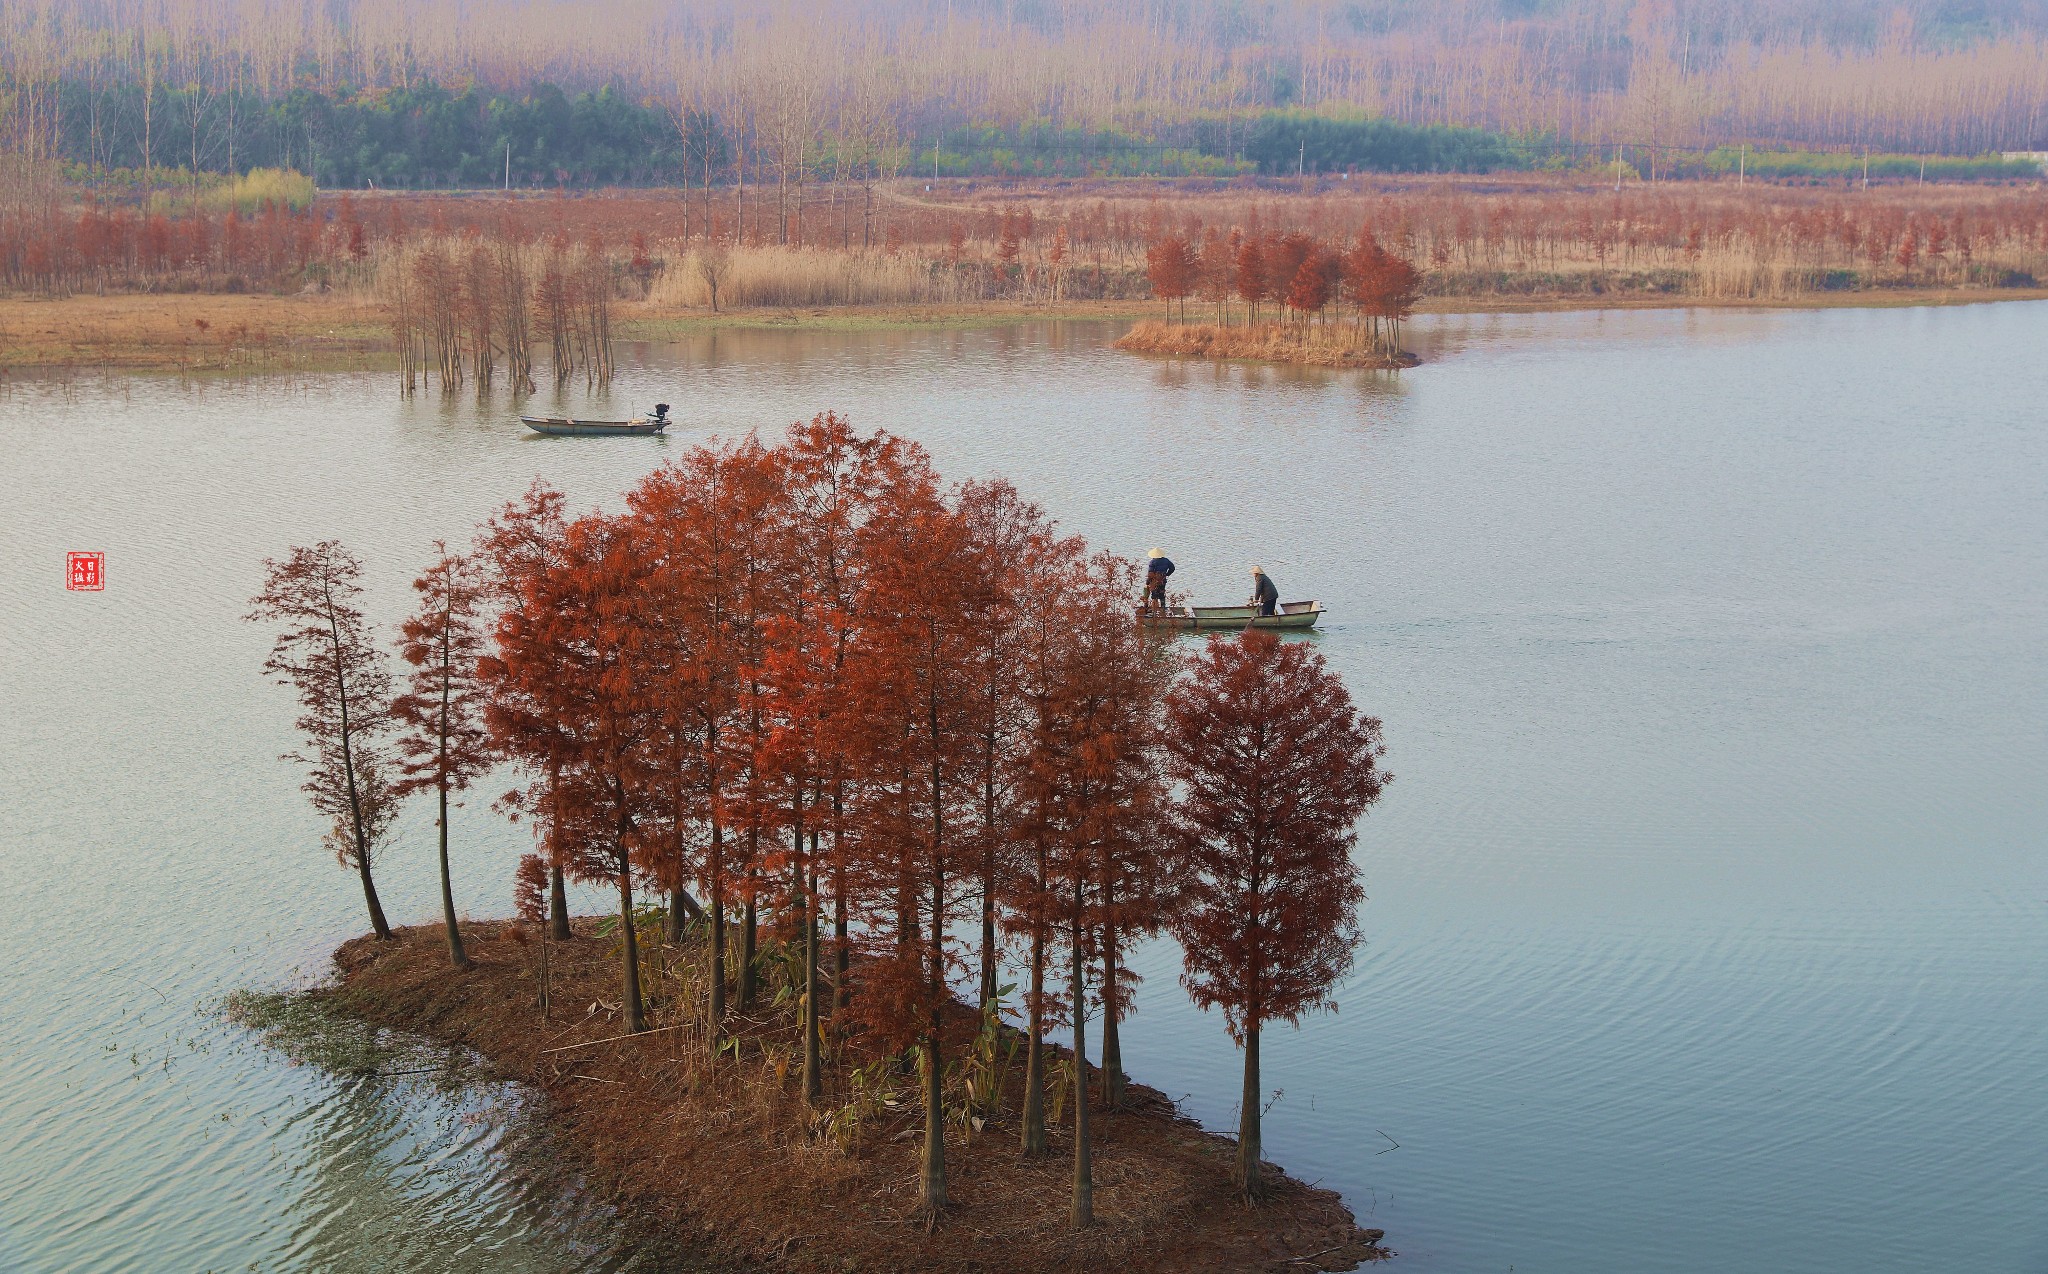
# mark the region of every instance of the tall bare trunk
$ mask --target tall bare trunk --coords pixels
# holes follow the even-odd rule
[[[1043,1061],[1043,1013],[1045,947],[1042,937],[1034,936],[1031,945],[1030,966],[1029,1034],[1026,1045],[1026,1060],[1021,1125],[1021,1151],[1028,1156],[1042,1154],[1046,1148]]]
[[[556,940],[568,940],[573,937],[566,904],[566,890],[563,872],[559,862],[551,865],[550,882],[550,923],[551,937]]]
[[[1121,1108],[1124,1096],[1125,1077],[1122,1070],[1117,992],[1119,972],[1118,961],[1118,940],[1113,922],[1106,922],[1104,929],[1104,1012],[1102,1070],[1105,1109]]]
[[[710,899],[711,938],[710,1021],[708,1035],[714,1054],[719,1044],[721,1027],[726,1011],[726,907],[724,883],[722,826],[716,818],[711,823]]]
[[[451,961],[456,968],[466,970],[472,967],[465,950],[453,903],[448,844],[448,792],[444,783],[438,790],[439,804],[439,862],[441,891],[447,940]]]
[[[744,899],[738,975],[737,1008],[744,1014],[752,1009],[757,987],[756,969],[758,954],[758,912],[756,898],[755,875],[750,869],[748,876],[750,885]]]
[[[1071,990],[1074,1027],[1074,1074],[1075,1148],[1071,1218],[1074,1228],[1086,1228],[1093,1223],[1093,1193],[1085,1023],[1085,989],[1082,932],[1076,924],[1071,931]],[[1075,911],[1080,910],[1080,890],[1076,886]]]
[[[921,1180],[921,1201],[926,1211],[935,1214],[947,1206],[947,1183],[944,1153],[944,1116],[940,1058],[934,1025],[934,1035],[920,1045],[924,1062],[924,1100],[926,1121]]]
[[[381,907],[380,901],[373,882],[368,857],[359,856],[358,866],[373,931],[379,939],[388,939],[392,937],[392,933]]]
[[[634,923],[630,863],[622,846],[618,856],[620,903],[620,922],[624,939],[624,995],[625,1027],[628,1033],[639,1033],[645,1027],[640,977],[637,931]]]
[[[1262,1155],[1260,1127],[1261,1104],[1260,1057],[1260,1032],[1256,1025],[1247,1027],[1244,1051],[1244,1073],[1240,1117],[1238,1155],[1233,1179],[1248,1200],[1255,1200],[1263,1196],[1264,1188],[1259,1166]]]

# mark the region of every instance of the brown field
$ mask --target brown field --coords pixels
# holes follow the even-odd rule
[[[1422,272],[1422,312],[1707,305],[1902,305],[2048,296],[2048,197],[2040,186],[1896,186],[1870,190],[1702,182],[1601,186],[1561,179],[1407,178],[1309,183],[1042,181],[825,186],[777,199],[772,188],[533,197],[513,194],[324,196],[305,212],[143,218],[131,209],[56,204],[0,217],[0,366],[211,368],[364,366],[392,361],[391,300],[397,287],[440,278],[450,338],[475,360],[468,268],[485,252],[521,271],[526,289],[557,268],[608,281],[614,339],[652,339],[710,325],[852,327],[990,323],[1032,317],[1160,316],[1147,273],[1147,248],[1177,237],[1194,250],[1303,235],[1336,252],[1366,230]],[[1234,324],[1245,312],[1234,278],[1198,285],[1186,308]],[[495,297],[484,330],[502,336],[507,320],[534,302]]]
[[[590,921],[578,921],[576,941],[550,944],[552,1019],[544,1022],[536,1005],[538,941],[515,923],[471,923],[464,933],[475,971],[453,973],[438,925],[400,931],[396,942],[354,939],[336,953],[340,985],[314,994],[347,1016],[477,1050],[495,1075],[525,1083],[543,1095],[546,1125],[575,1157],[566,1167],[619,1211],[643,1242],[687,1260],[696,1251],[742,1266],[771,1262],[793,1270],[1154,1272],[1347,1269],[1384,1256],[1335,1194],[1281,1178],[1272,1201],[1247,1211],[1228,1182],[1235,1144],[1188,1121],[1158,1092],[1133,1084],[1127,1109],[1094,1116],[1095,1227],[1077,1232],[1068,1224],[1071,1131],[1052,1129],[1052,1154],[1022,1161],[1006,1115],[948,1135],[948,1177],[955,1206],[930,1231],[916,1216],[921,1107],[879,1105],[849,1141],[813,1131],[788,1059],[801,1030],[790,1014],[767,1009],[734,1027],[743,1033],[739,1056],[712,1066],[686,1012],[691,964],[683,949],[656,949],[654,1031],[626,1040],[606,1002],[618,993],[619,959]],[[832,1081],[827,1103],[844,1100],[842,1075]],[[1216,1047],[1230,1047],[1219,1023]]]

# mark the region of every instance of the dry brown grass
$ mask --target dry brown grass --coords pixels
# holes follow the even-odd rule
[[[1143,320],[1116,342],[1116,348],[1130,352],[1232,360],[1250,360],[1333,367],[1386,369],[1415,365],[1415,356],[1403,352],[1394,356],[1374,347],[1366,336],[1345,324],[1266,323],[1228,326]]]
[[[544,1096],[547,1124],[578,1158],[572,1169],[614,1204],[648,1243],[745,1264],[773,1262],[794,1270],[1150,1272],[1345,1269],[1382,1256],[1336,1195],[1282,1178],[1273,1201],[1253,1211],[1237,1204],[1228,1180],[1234,1145],[1181,1117],[1159,1093],[1134,1085],[1129,1109],[1095,1119],[1096,1226],[1078,1233],[1067,1224],[1071,1140],[1056,1131],[1051,1155],[1020,1160],[1013,1130],[1000,1117],[981,1133],[949,1135],[947,1167],[954,1206],[929,1233],[917,1216],[916,1166],[922,1121],[915,1102],[881,1115],[850,1150],[813,1132],[788,1057],[795,1026],[769,1013],[737,1024],[746,1037],[739,1057],[712,1063],[685,1009],[694,951],[655,951],[681,974],[659,979],[651,1033],[620,1041],[616,1014],[597,1006],[617,998],[618,960],[590,922],[579,922],[576,942],[550,944],[554,1018],[543,1022],[536,1007],[538,943],[515,923],[473,923],[466,932],[475,971],[453,973],[437,926],[401,931],[395,942],[355,939],[336,953],[341,985],[319,994],[335,1008],[371,1023],[472,1047],[501,1075],[526,1082]]]
[[[176,295],[82,295],[56,300],[0,297],[0,367],[78,367],[185,370],[338,368],[387,362],[389,338],[374,307],[355,298],[180,294]]]

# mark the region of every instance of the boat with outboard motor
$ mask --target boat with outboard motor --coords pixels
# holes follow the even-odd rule
[[[625,421],[607,421],[560,417],[521,416],[522,423],[535,432],[551,436],[591,436],[659,434],[669,425],[669,404],[657,404],[652,417],[639,417]]]

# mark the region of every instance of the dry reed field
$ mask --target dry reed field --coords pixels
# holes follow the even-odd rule
[[[1394,178],[1310,183],[1031,182],[831,187],[784,207],[759,188],[548,196],[324,195],[302,210],[268,201],[257,212],[150,212],[49,194],[0,206],[0,286],[16,297],[263,294],[381,314],[408,368],[487,386],[500,360],[522,381],[542,365],[558,376],[604,374],[613,305],[627,322],[680,315],[848,307],[1052,307],[1156,299],[1147,257],[1162,241],[1278,243],[1292,234],[1340,252],[1363,231],[1417,270],[1427,309],[1519,302],[1599,304],[1636,300],[1795,303],[1926,292],[1987,296],[2024,293],[2048,279],[2048,192],[2040,185],[1888,185],[1867,190],[1710,182],[1602,186],[1554,179]],[[34,323],[8,322],[9,362],[39,362]],[[1241,317],[1234,294],[1215,297],[1219,324]],[[149,342],[136,331],[108,344]]]

